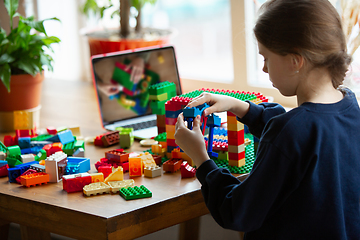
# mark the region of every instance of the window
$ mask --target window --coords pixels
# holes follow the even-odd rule
[[[142,14],[145,27],[166,28],[172,28],[174,32],[171,42],[175,47],[180,75],[181,77],[208,81],[225,82],[232,82],[234,78],[233,71],[231,35],[230,0],[202,0],[198,1],[188,0],[174,0],[170,1],[162,0],[158,0],[154,6],[149,4],[144,7]]]

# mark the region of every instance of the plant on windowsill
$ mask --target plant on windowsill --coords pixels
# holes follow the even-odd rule
[[[141,16],[141,12],[144,5],[148,3],[151,4],[155,4],[157,0],[86,0],[81,8],[81,12],[87,16],[91,15],[91,14],[96,16],[101,20],[107,18],[105,12],[113,10],[113,11],[110,15],[112,19],[114,16],[120,17],[120,27],[115,29],[106,28],[102,30],[91,31],[85,34],[87,36],[90,48],[90,54],[92,55],[137,48],[164,44],[168,43],[171,32],[170,30],[147,28],[142,28]],[[136,26],[133,28],[130,27],[130,17],[135,17],[136,21]],[[131,16],[131,12],[135,12],[133,16]],[[136,9],[136,11],[129,11],[132,10]],[[119,5],[119,7],[114,7]]]
[[[43,22],[49,20],[53,20],[60,21],[56,18],[47,19],[40,21],[35,21],[33,16],[27,18],[22,16],[17,12],[19,4],[19,0],[4,0],[4,4],[9,15],[9,19],[10,31],[8,35],[2,27],[0,30],[0,77],[2,84],[0,84],[0,95],[2,100],[0,106],[0,112],[7,112],[30,109],[40,105],[41,84],[44,78],[43,73],[45,67],[52,72],[53,68],[53,58],[49,55],[48,51],[52,51],[51,44],[61,42],[56,36],[47,36]],[[18,25],[14,28],[14,20],[18,17]],[[32,88],[35,92],[31,92]]]

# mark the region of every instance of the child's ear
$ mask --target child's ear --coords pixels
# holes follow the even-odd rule
[[[301,55],[297,54],[292,54],[292,65],[294,69],[294,71],[298,71],[303,67],[304,63],[304,59]]]

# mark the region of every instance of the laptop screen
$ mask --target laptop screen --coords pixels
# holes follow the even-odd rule
[[[116,52],[103,55],[99,55],[93,56],[91,60],[93,73],[93,79],[98,99],[100,112],[103,125],[105,127],[110,124],[140,117],[140,116],[151,115],[150,103],[148,89],[152,85],[157,83],[166,81],[175,83],[177,96],[181,94],[181,88],[174,49],[172,46],[160,47],[155,47],[126,51]]]

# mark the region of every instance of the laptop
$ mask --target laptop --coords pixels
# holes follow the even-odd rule
[[[176,89],[176,95],[182,94],[174,47],[172,46],[155,46],[152,47],[108,53],[108,54],[95,55],[91,57],[91,64],[93,76],[93,82],[97,98],[103,128],[109,131],[115,131],[118,127],[129,128],[134,128],[134,137],[138,139],[148,139],[158,135],[156,115],[151,111],[148,89],[151,85],[166,81],[171,83],[175,83]],[[137,77],[137,80],[130,79]],[[133,83],[138,81],[138,84]]]

